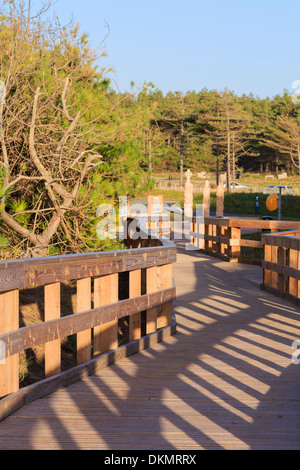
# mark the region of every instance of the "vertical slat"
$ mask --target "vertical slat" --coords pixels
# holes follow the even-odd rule
[[[240,240],[241,238],[241,229],[236,227],[231,227],[230,232],[230,238],[234,240]],[[231,249],[231,258],[240,258],[240,250],[241,250],[240,246],[232,246]]]
[[[216,231],[216,235],[217,237],[221,237],[222,235],[222,228],[221,226],[217,226]],[[216,252],[220,254],[221,252],[221,244],[219,240],[217,243],[216,241]]]
[[[61,372],[61,340],[57,339],[52,341],[45,344],[45,377],[48,378],[58,374]],[[54,284],[45,285],[44,289],[45,301],[45,321],[56,320],[54,319],[60,318],[61,313],[60,304],[60,283],[52,283]]]
[[[129,218],[127,218],[125,224],[124,223],[126,231],[124,235],[126,242],[127,248],[131,249],[133,246],[133,239],[132,241],[133,231],[131,226],[132,220]]]
[[[162,216],[163,212],[163,197],[162,195],[158,196],[150,196],[152,195],[148,196],[148,214],[150,231],[151,231],[158,235],[160,231],[160,217]],[[153,206],[156,202],[159,206],[159,211],[157,210],[158,208]],[[154,216],[153,218],[152,220],[152,216]]]
[[[0,335],[19,329],[19,291],[17,290],[1,293],[0,294]],[[19,354],[17,354],[7,358],[1,356],[0,371],[0,398],[11,393],[17,392],[19,388]]]
[[[166,214],[163,213],[162,225],[163,229],[163,236],[169,239],[171,238],[171,224],[170,213],[166,213]]]
[[[196,222],[194,217],[193,216],[191,223],[191,231],[195,233],[196,231]],[[190,243],[193,245],[195,245],[196,240],[195,235],[191,235],[190,239]]]
[[[96,278],[94,281],[94,306],[95,308],[117,302],[118,300],[118,273],[116,273]],[[118,320],[114,320],[94,328],[94,355],[98,355],[117,348],[118,346]]]
[[[290,267],[298,269],[298,251],[296,250],[290,249],[289,252],[289,265]],[[289,293],[297,297],[298,293],[298,283],[297,279],[290,277],[289,278]]]
[[[271,259],[272,263],[278,263],[278,247],[276,246],[272,246],[271,249]],[[273,271],[272,273],[271,271],[271,286],[275,288],[278,288],[278,273]]]
[[[210,235],[213,237],[214,235],[215,237],[215,232],[216,226],[212,224],[211,229]],[[214,252],[215,250],[215,242],[213,241],[211,241],[211,251]]]
[[[146,292],[147,294],[152,293],[157,291],[157,266],[155,266],[146,269]],[[157,329],[157,320],[158,308],[156,307],[146,311],[146,334],[154,333]]]
[[[160,290],[171,288],[173,283],[172,280],[172,263],[167,265],[159,266],[157,269],[157,289]],[[169,302],[163,305],[158,308],[157,321],[157,328],[163,328],[172,324],[172,302]]]
[[[213,250],[216,254],[218,251],[218,243],[219,242],[215,241],[213,243]],[[217,225],[214,225],[213,228],[213,236],[216,237],[217,237]]]
[[[84,331],[77,333],[77,364],[81,364],[90,360],[91,358],[92,337],[92,333],[91,329],[89,329]],[[91,309],[91,278],[85,278],[77,281],[77,313],[83,312]]]
[[[209,236],[213,236],[213,232],[214,226],[211,224],[210,223],[208,231],[209,235]],[[212,253],[213,249],[213,244],[212,240],[209,240],[208,245],[209,249],[208,247],[209,251],[211,251]]]
[[[220,250],[221,254],[223,254],[224,256],[226,249],[226,245],[223,243],[221,243],[220,246]],[[221,233],[220,234],[222,238],[225,238],[226,230],[227,229],[223,226],[221,226],[220,229],[221,229]]]
[[[285,265],[286,258],[285,254],[286,256],[285,248],[281,247],[279,247],[278,252],[278,263],[282,265]],[[285,275],[281,274],[279,274],[278,277],[278,288],[282,291],[286,290],[285,289]]]
[[[162,219],[162,215],[161,213],[158,217],[158,223],[159,237],[162,237],[163,235],[163,226]]]
[[[204,232],[208,237],[209,233],[209,224],[205,223],[204,230],[206,231]],[[209,249],[209,241],[205,239],[205,250],[208,251]]]
[[[272,285],[271,272],[270,270],[263,269],[263,280],[264,284],[270,286]],[[267,261],[271,262],[272,258],[272,253],[271,246],[269,245],[264,245],[264,260]]]
[[[230,227],[224,227],[224,237],[227,238],[227,243],[224,247],[224,254],[229,257],[231,256],[231,252],[230,241],[231,234],[230,236],[231,231]]]
[[[129,298],[137,297],[141,295],[142,283],[142,270],[136,270],[129,273]],[[141,313],[136,313],[138,314],[130,315],[129,320],[129,341],[133,341],[141,338]]]

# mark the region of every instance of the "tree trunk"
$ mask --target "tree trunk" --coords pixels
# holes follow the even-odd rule
[[[227,188],[228,194],[231,190],[230,181],[231,177],[230,172],[230,133],[228,129],[227,136]]]
[[[181,138],[180,155],[180,186],[183,187],[183,161],[184,155],[183,157],[184,149],[184,124],[182,120],[181,123]]]
[[[232,151],[232,173],[233,187],[233,191],[235,191],[235,176],[236,178],[235,171],[235,157],[234,140],[234,134],[233,134]]]

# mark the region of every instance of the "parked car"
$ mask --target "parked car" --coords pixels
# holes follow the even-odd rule
[[[292,186],[288,185],[270,185],[265,188],[264,187],[263,193],[265,193],[266,194],[276,192],[274,193],[279,193],[281,188],[281,193],[284,194],[293,194],[293,191]]]
[[[235,183],[234,185],[232,181],[230,185],[232,189],[233,188],[235,187],[235,189],[247,189],[247,186],[242,185],[236,182]],[[227,186],[226,182],[223,182],[224,188],[227,188]]]

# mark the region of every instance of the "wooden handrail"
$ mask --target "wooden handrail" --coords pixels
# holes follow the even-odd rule
[[[138,241],[131,238],[138,233],[132,229],[124,239],[129,249],[106,252],[89,253],[9,261],[0,263],[0,343],[5,350],[5,360],[0,362],[0,409],[0,419],[4,418],[28,400],[35,399],[55,390],[63,382],[67,385],[75,380],[79,380],[83,371],[92,371],[91,364],[100,361],[106,355],[116,360],[124,355],[124,348],[118,346],[118,321],[127,316],[129,320],[129,343],[125,346],[128,355],[146,346],[145,338],[151,338],[152,343],[176,332],[176,325],[172,313],[172,302],[177,294],[172,279],[172,264],[176,261],[177,251],[176,246],[167,239],[153,235],[150,230],[140,233],[143,239]],[[45,379],[37,383],[19,390],[19,353],[25,350],[45,343]],[[45,322],[19,328],[19,291],[44,285]],[[77,302],[76,313],[64,317],[60,316],[60,284],[69,281],[77,281]],[[66,337],[77,334],[77,366],[67,372],[61,373],[61,340]],[[125,272],[129,274],[128,298],[120,300],[118,296],[118,275]],[[146,336],[142,336],[141,315],[146,311]],[[129,218],[126,222],[126,231],[133,220]],[[93,285],[93,309],[92,306],[92,283]]]
[[[204,217],[202,223],[194,217],[192,221],[192,229],[190,233],[191,243],[198,247],[204,253],[218,257],[224,261],[235,262],[250,262],[256,264],[260,264],[260,260],[247,260],[241,257],[241,247],[256,248],[263,248],[263,242],[258,240],[250,240],[242,239],[242,229],[269,230],[272,232],[276,232],[288,230],[290,235],[300,233],[300,223],[295,221],[281,221],[250,219],[242,219],[226,217]],[[295,241],[286,241],[285,244],[299,243]],[[276,243],[276,239],[272,236],[272,243]],[[201,247],[199,241],[202,238],[202,245]],[[282,242],[278,241],[279,245]],[[200,227],[202,231],[200,234]]]
[[[153,247],[137,249],[133,249],[129,251],[124,250],[60,256],[19,260],[0,263],[0,292],[16,289],[23,289],[35,287],[58,282],[63,282],[90,277],[99,276],[146,268],[151,266],[155,263],[162,265],[173,261],[176,257],[176,246],[167,243],[158,247]]]

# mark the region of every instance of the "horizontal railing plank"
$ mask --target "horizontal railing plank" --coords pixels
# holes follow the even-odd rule
[[[229,218],[229,227],[247,228],[251,228],[275,230],[300,230],[300,222],[294,221],[282,221],[264,220],[258,219],[260,220],[250,219],[239,219]]]
[[[238,247],[239,246],[257,248],[262,248],[262,242],[254,240],[233,239],[230,239],[226,237],[207,235],[201,235],[204,240],[212,241],[218,243],[227,244],[230,246]],[[191,236],[195,235],[193,234],[195,233],[191,232]]]
[[[25,289],[58,282],[65,282],[71,280],[76,280],[89,277],[93,277],[140,269],[172,263],[176,261],[177,250],[173,243],[166,241],[165,246],[106,252],[80,254],[10,261],[0,263],[0,292],[16,289]]]
[[[258,248],[262,248],[263,246],[261,241],[253,240],[248,240],[243,239],[239,240],[239,246],[244,247]]]
[[[300,250],[300,238],[294,235],[295,232],[285,232],[281,233],[271,234],[262,235],[262,244],[265,245],[277,246],[280,247],[290,249]]]
[[[268,270],[286,276],[291,277],[295,279],[300,280],[300,270],[291,267],[286,265],[279,264],[274,262],[262,260],[261,265],[262,269]]]
[[[4,343],[6,350],[6,357],[9,357],[24,350],[77,333],[109,322],[118,319],[128,316],[162,305],[175,299],[177,290],[173,287],[164,290],[130,299],[128,299],[111,304],[61,318],[25,327],[15,331],[0,336],[0,340]]]
[[[203,222],[206,224],[220,226],[240,228],[251,228],[275,230],[296,230],[300,231],[300,222],[296,221],[283,221],[255,219],[242,219],[225,217],[221,218],[215,217],[205,217]]]

